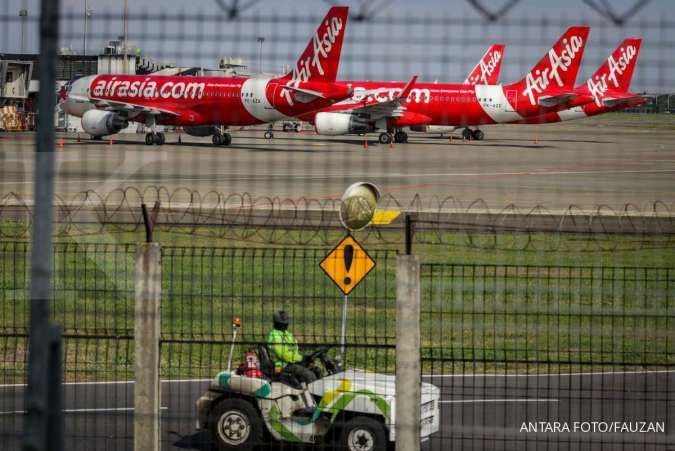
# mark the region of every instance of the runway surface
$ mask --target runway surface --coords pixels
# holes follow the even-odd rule
[[[122,134],[113,136],[113,144],[76,139],[75,134],[59,135],[56,142],[63,138],[63,147],[57,149],[57,193],[66,198],[80,191],[91,189],[104,195],[119,187],[166,186],[170,191],[182,187],[205,192],[238,193],[294,199],[304,197],[323,199],[339,197],[349,183],[359,180],[371,180],[406,207],[418,193],[423,201],[452,196],[464,206],[482,198],[489,207],[499,209],[511,204],[524,208],[542,205],[550,209],[564,209],[572,205],[587,209],[602,205],[621,210],[627,203],[646,209],[656,200],[671,203],[675,196],[675,117],[644,115],[635,120],[613,115],[608,118],[535,126],[502,125],[484,127],[486,140],[465,142],[460,139],[411,133],[409,144],[379,145],[376,133],[367,137],[368,148],[364,148],[364,136],[322,137],[311,132],[291,133],[276,132],[274,140],[264,140],[262,130],[233,131],[233,146],[214,148],[209,139],[181,135],[182,144],[176,144],[179,135],[167,134],[167,144],[161,147],[144,145],[141,134]],[[0,134],[0,193],[14,192],[32,199],[33,170],[33,134]]]
[[[488,449],[511,450],[536,449],[615,450],[671,450],[675,441],[675,371],[665,372],[620,372],[573,374],[426,376],[425,380],[441,387],[441,430],[422,446],[424,450],[483,450]],[[103,382],[98,383],[72,383],[65,386],[66,450],[133,450],[133,382]],[[194,402],[210,383],[204,379],[162,382],[162,450],[208,450],[208,434],[195,431]],[[575,422],[661,422],[665,427],[665,433],[521,432],[523,422],[567,422],[571,429]],[[7,449],[20,449],[20,432],[22,428],[24,386],[0,386],[0,439]]]

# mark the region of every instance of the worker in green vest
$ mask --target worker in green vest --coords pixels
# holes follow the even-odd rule
[[[299,382],[308,384],[316,380],[316,374],[308,367],[309,361],[299,352],[297,342],[293,335],[287,330],[290,322],[290,317],[288,313],[284,311],[278,311],[273,314],[273,328],[269,334],[267,344],[270,353],[270,357],[274,363],[276,373],[291,379],[294,378]]]

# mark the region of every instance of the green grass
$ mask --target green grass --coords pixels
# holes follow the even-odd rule
[[[634,128],[647,129],[654,129],[675,130],[675,114],[649,114],[633,113],[615,112],[587,118],[580,122],[586,126],[608,126]]]
[[[435,238],[439,242],[414,246],[424,265],[422,277],[423,318],[422,323],[425,372],[548,371],[598,370],[616,365],[626,369],[674,365],[675,324],[672,289],[675,284],[675,255],[670,237],[535,235],[473,235],[451,232]],[[339,343],[342,296],[317,265],[330,246],[322,241],[338,241],[339,233],[323,237],[310,248],[255,247],[258,243],[159,232],[156,239],[163,244],[162,369],[164,377],[209,377],[226,366],[233,316],[242,317],[244,341],[265,341],[273,311],[282,307],[292,312],[294,332],[302,343]],[[66,367],[69,380],[124,379],[132,377],[133,361],[133,287],[135,246],[115,243],[139,241],[143,235],[130,233],[100,237],[90,236],[56,241],[53,317],[63,325],[66,335]],[[378,266],[350,296],[348,342],[347,364],[382,371],[394,370],[395,320],[395,258],[398,245],[370,244],[366,245]],[[27,323],[28,244],[0,242],[0,333],[25,332]],[[25,339],[0,337],[3,379],[22,380],[25,371]],[[106,339],[84,337],[103,334]],[[236,349],[240,357],[247,346]],[[373,237],[360,236],[368,244]]]

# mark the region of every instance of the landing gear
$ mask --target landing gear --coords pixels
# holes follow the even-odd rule
[[[462,131],[462,135],[463,139],[467,140],[471,140],[482,141],[484,138],[484,134],[481,130],[477,129],[476,130],[472,130],[468,128],[466,128]]]
[[[153,115],[148,115],[146,121],[146,127],[150,128],[150,133],[147,133],[145,137],[145,145],[151,145],[155,144],[158,145],[163,145],[165,142],[165,137],[164,133],[160,133],[156,132],[156,117]]]
[[[392,140],[392,136],[388,132],[384,132],[379,135],[379,143],[384,145],[389,144],[390,144]]]
[[[219,145],[228,146],[232,143],[232,138],[230,134],[228,133],[223,133],[221,134],[214,134],[212,138],[212,141],[214,145]]]
[[[408,134],[402,130],[398,130],[394,135],[394,142],[397,143],[407,143],[408,141]]]
[[[148,145],[152,145],[154,144],[159,145],[163,145],[165,142],[165,137],[164,133],[147,133],[145,136],[145,144]]]
[[[273,138],[274,136],[273,132],[269,130],[264,133],[264,138],[269,140]]]

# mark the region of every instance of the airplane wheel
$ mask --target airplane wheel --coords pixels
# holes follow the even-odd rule
[[[473,138],[473,134],[472,132],[469,128],[465,128],[462,132],[462,135],[463,139],[467,140],[471,140]]]
[[[406,132],[400,131],[401,132],[396,132],[394,136],[394,142],[399,143],[407,143],[408,139],[408,136]]]
[[[264,135],[264,138],[270,140],[268,139],[272,139],[274,136],[273,132],[270,131],[266,131]]]
[[[165,137],[164,133],[157,133],[155,137],[155,144],[159,145],[163,145],[165,142]]]
[[[150,146],[154,144],[155,142],[155,138],[154,134],[150,133],[147,133],[145,136],[145,144]]]
[[[290,131],[289,126],[289,124],[283,124],[282,128],[283,132],[288,132]]]
[[[218,134],[214,134],[212,137],[212,143],[215,145],[220,145],[222,141],[222,135]]]
[[[229,146],[231,144],[232,140],[232,138],[230,134],[228,133],[223,133],[225,134],[221,135],[221,140],[220,144],[225,146]]]
[[[301,126],[300,124],[296,124],[294,128],[296,133],[299,133],[301,130]]]
[[[484,133],[480,130],[476,129],[478,130],[474,130],[472,134],[474,140],[481,141],[484,139]]]
[[[391,135],[388,133],[387,133],[384,132],[379,135],[379,140],[380,144],[390,144],[392,139]]]

